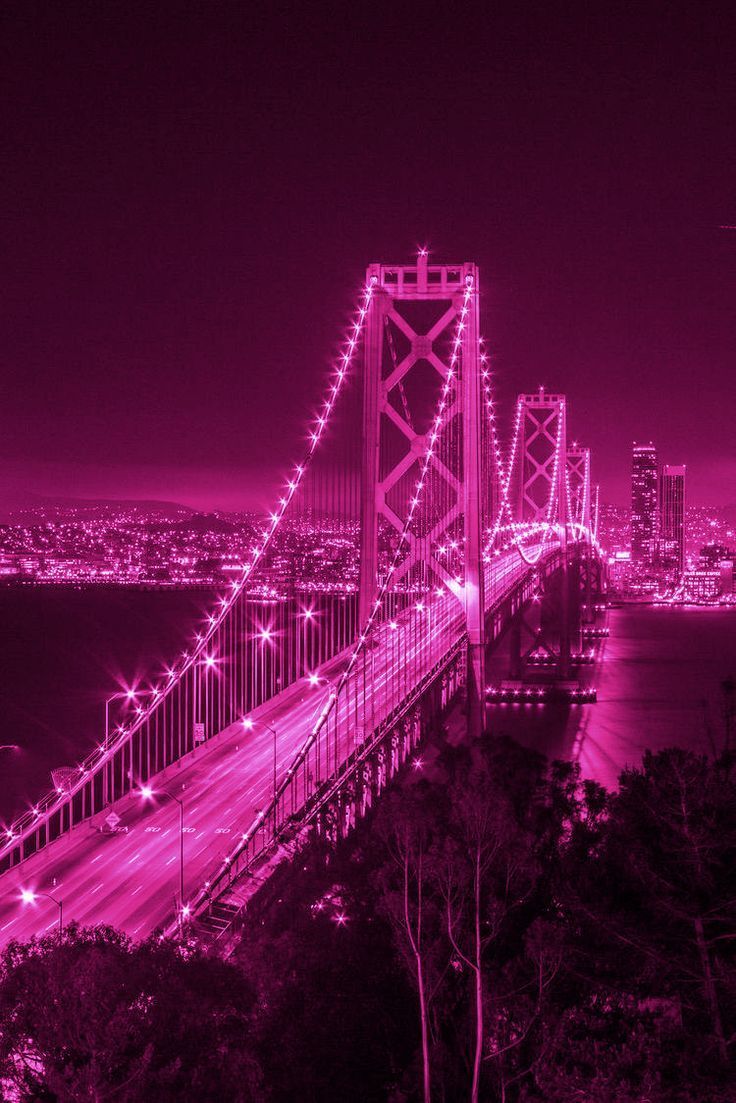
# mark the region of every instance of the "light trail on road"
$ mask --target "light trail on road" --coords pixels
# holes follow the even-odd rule
[[[164,926],[176,913],[178,895],[179,807],[155,793],[164,789],[184,802],[185,900],[189,900],[204,885],[273,796],[275,728],[277,780],[282,780],[311,730],[332,681],[338,677],[351,652],[345,650],[320,668],[317,685],[304,677],[252,712],[253,728],[247,731],[238,720],[180,762],[147,782],[154,795],[150,801],[131,793],[112,806],[120,819],[118,831],[103,835],[99,826],[111,809],[80,825],[0,877],[0,943],[42,934],[57,925],[56,909],[43,896],[26,905],[21,902],[21,889],[52,893],[63,900],[65,921],[89,925],[106,922],[138,938]],[[397,694],[409,690],[408,677],[415,683],[454,647],[463,633],[464,615],[460,601],[447,590],[421,600],[422,608],[406,609],[395,622],[379,626],[358,675],[366,680],[366,692],[343,695],[336,707],[335,764],[337,768],[355,749],[356,733],[376,727],[397,705]],[[486,571],[493,604],[498,602],[527,569],[513,550],[492,560]]]

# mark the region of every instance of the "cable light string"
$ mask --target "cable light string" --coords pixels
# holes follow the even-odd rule
[[[306,760],[308,753],[318,740],[320,734],[349,679],[372,631],[392,579],[402,559],[402,553],[409,538],[409,531],[421,499],[449,402],[450,393],[454,385],[467,317],[473,292],[473,277],[467,275],[464,295],[455,331],[447,373],[444,380],[422,465],[397,546],[368,618],[359,636],[347,665],[332,689],[307,738],[295,757],[266,809],[259,812],[251,826],[242,836],[238,844],[224,862],[213,881],[226,873],[272,813],[297,770]]]
[[[573,509],[572,494],[570,483],[570,475],[568,467],[566,463],[565,468],[565,487],[569,524],[573,540],[581,540],[585,528],[582,516],[584,505],[584,498],[579,495],[577,511]],[[577,512],[579,516],[577,520],[575,516]],[[584,482],[582,488],[584,494]],[[574,530],[577,528],[577,536]]]
[[[252,579],[307,471],[326,430],[336,403],[351,368],[378,280],[374,274],[364,286],[344,350],[339,356],[327,395],[308,435],[309,444],[302,462],[294,467],[294,471],[268,520],[260,541],[251,550],[251,559],[243,565],[241,577],[232,582],[230,595],[219,599],[216,611],[208,616],[206,630],[195,635],[196,642],[192,652],[185,652],[184,662],[167,669],[165,685],[150,689],[151,704],[140,709],[136,718],[127,726],[122,725],[117,728],[113,740],[106,731],[104,745],[94,750],[81,764],[77,781],[62,792],[52,790],[30,811],[24,813],[5,830],[6,840],[0,848],[1,855],[34,830],[90,780],[90,773],[106,766],[110,760],[151,718],[154,713],[180,683],[186,673],[194,667],[232,608],[234,603]]]
[[[590,451],[586,449],[584,465],[584,474],[578,501],[577,520],[573,517],[573,513],[569,475],[569,470],[566,465],[566,491],[572,538],[581,541],[585,538],[591,540],[593,544],[597,546],[597,516],[594,521],[589,517],[586,523],[586,502],[590,506],[591,489],[590,484]],[[596,486],[596,503],[599,488]],[[575,527],[577,527],[577,537],[575,533]]]
[[[502,529],[505,515],[513,536],[512,540],[501,548],[495,549],[495,554],[500,555],[502,551],[516,544],[537,527],[515,522],[510,500],[510,492],[520,435],[523,413],[523,404],[521,398],[517,399],[514,422],[508,458],[505,463],[497,431],[497,421],[490,374],[487,364],[487,357],[481,348],[482,381],[485,399],[486,413],[491,436],[492,449],[499,476],[500,500],[493,526],[488,532],[482,559],[484,563],[491,563],[493,546],[499,533]],[[520,533],[519,529],[527,530]]]
[[[598,543],[599,506],[599,496],[600,486],[596,483],[595,490],[594,521],[592,535],[596,546]]]
[[[501,497],[493,528],[489,532],[485,548],[485,553],[490,553],[496,538],[503,525],[504,513],[507,517],[509,525],[513,530],[517,528],[510,502],[510,491],[521,428],[523,405],[521,398],[517,399],[514,424],[508,458],[505,464],[497,432],[495,407],[490,380],[490,372],[484,367],[482,374],[486,403],[487,417],[491,432],[494,455],[499,473],[499,482]],[[482,365],[486,363],[485,354],[481,354]]]
[[[479,355],[481,366],[481,378],[485,401],[486,413],[490,436],[492,454],[498,473],[501,492],[501,498],[493,526],[490,530],[484,551],[488,552],[495,540],[501,527],[505,510],[509,509],[508,500],[510,478],[505,476],[503,456],[497,430],[497,419],[491,381],[491,373],[488,367],[488,358],[483,348],[483,339],[479,337]]]

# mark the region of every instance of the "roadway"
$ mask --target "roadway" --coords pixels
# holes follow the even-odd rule
[[[218,868],[272,797],[274,780],[274,728],[276,735],[276,777],[281,780],[304,744],[334,682],[339,678],[350,652],[345,651],[320,668],[317,685],[303,678],[252,712],[253,729],[245,730],[241,721],[231,725],[182,761],[146,783],[155,793],[150,800],[131,793],[113,806],[120,819],[117,832],[105,835],[99,830],[107,811],[86,822],[0,877],[0,944],[50,932],[58,924],[58,910],[52,901],[40,895],[33,903],[22,903],[21,889],[50,894],[63,902],[65,923],[108,923],[137,938],[165,925],[175,915],[179,881],[179,807],[162,792],[166,789],[184,802],[185,899],[189,901]],[[337,706],[338,760],[343,760],[353,749],[357,730],[379,724],[410,688],[446,654],[464,631],[461,603],[446,591],[405,612],[395,623],[378,627],[363,660],[356,665],[354,684]],[[492,561],[493,601],[499,600],[519,576],[521,564],[514,552]]]

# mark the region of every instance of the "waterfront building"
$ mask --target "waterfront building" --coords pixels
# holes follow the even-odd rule
[[[631,557],[632,563],[644,568],[652,568],[655,559],[658,533],[658,471],[656,447],[651,443],[644,445],[634,444],[632,460],[631,535]]]
[[[685,466],[663,465],[660,481],[660,494],[658,559],[661,570],[674,572],[678,578],[682,576],[684,569],[684,524]]]
[[[716,601],[722,593],[722,578],[719,570],[705,569],[699,569],[683,572],[683,594],[686,600],[698,603]]]

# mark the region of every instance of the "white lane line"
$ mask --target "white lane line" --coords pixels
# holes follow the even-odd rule
[[[143,886],[139,885],[134,891],[129,894],[131,897],[136,895],[142,890]]]

